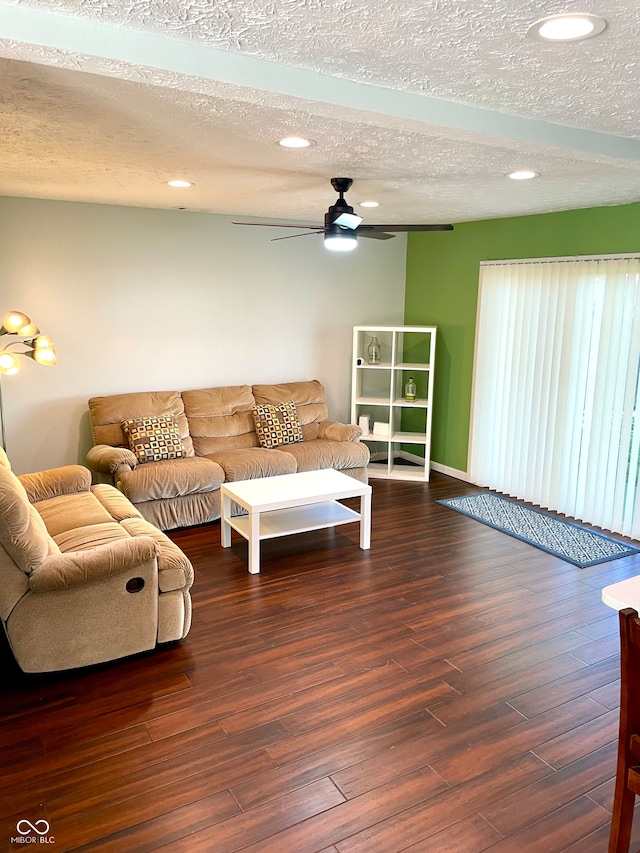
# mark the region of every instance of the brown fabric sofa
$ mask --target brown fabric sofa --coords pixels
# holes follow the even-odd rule
[[[193,568],[184,554],[167,536],[144,519],[123,494],[109,484],[91,486],[91,472],[82,466],[72,465],[17,477],[12,471],[6,454],[0,449],[0,617],[18,666],[27,673],[64,670],[108,661],[154,648],[156,644],[185,638],[191,623],[191,602],[189,590],[193,582]]]
[[[229,386],[181,391],[147,392],[95,397],[88,401],[94,446],[87,455],[87,465],[99,476],[106,477],[123,492],[147,520],[164,531],[209,522],[220,518],[220,485],[225,482],[333,467],[367,483],[368,447],[359,441],[361,428],[328,419],[325,389],[318,380],[291,383]],[[140,464],[130,449],[121,425],[124,420],[150,416],[171,416],[178,424],[186,457]],[[256,434],[252,410],[257,404],[277,404],[293,400],[303,431],[304,441],[271,449],[262,447]]]

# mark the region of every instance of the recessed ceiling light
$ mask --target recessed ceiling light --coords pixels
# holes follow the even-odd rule
[[[280,146],[288,148],[306,148],[315,144],[315,141],[302,137],[293,136],[281,139],[277,142]]]
[[[527,180],[532,179],[539,176],[539,173],[531,170],[518,170],[511,173],[505,176],[513,180]]]
[[[194,185],[192,184],[194,183],[184,180],[175,179],[167,181],[168,185],[174,188],[188,188]]]
[[[360,207],[370,208],[374,208],[379,206],[379,202],[371,200],[369,201],[364,201],[359,203]]]
[[[597,16],[589,14],[564,14],[547,17],[538,21],[529,28],[528,35],[543,41],[574,41],[589,38],[597,35],[604,31],[607,25],[605,20]]]

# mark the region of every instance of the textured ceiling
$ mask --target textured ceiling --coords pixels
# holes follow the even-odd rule
[[[334,176],[352,176],[351,204],[374,197],[382,207],[365,213],[365,222],[452,222],[640,201],[640,4],[635,0],[605,0],[589,8],[520,0],[244,0],[0,0],[0,194],[163,208],[184,208],[241,216],[319,222],[335,195],[328,181]],[[525,35],[530,24],[542,17],[567,11],[588,11],[606,18],[607,30],[594,39],[566,44],[544,44]],[[306,150],[283,150],[275,141],[288,134],[306,135],[318,143]],[[542,175],[532,182],[508,181],[506,172],[529,167]],[[179,176],[196,182],[189,190],[172,190],[163,182]]]

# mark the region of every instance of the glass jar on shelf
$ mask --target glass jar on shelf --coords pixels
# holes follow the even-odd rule
[[[380,364],[381,360],[381,348],[379,339],[377,336],[373,336],[369,344],[367,351],[367,360],[369,364]]]
[[[413,402],[416,398],[416,385],[412,376],[405,385],[404,392],[404,398],[406,401]]]

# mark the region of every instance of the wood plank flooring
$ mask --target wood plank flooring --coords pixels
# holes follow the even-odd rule
[[[3,640],[0,649],[0,851],[26,848],[11,841],[20,820],[49,822],[50,850],[110,853],[474,853],[602,853],[606,851],[613,790],[619,701],[617,615],[600,602],[601,587],[640,572],[638,555],[581,570],[437,504],[436,499],[474,492],[478,489],[436,473],[429,484],[373,480],[372,551],[359,550],[357,524],[264,543],[261,575],[248,575],[246,542],[234,534],[232,549],[221,549],[219,523],[172,533],[195,566],[193,628],[186,640],[138,657],[82,671],[36,676],[19,673]],[[640,819],[636,821],[634,849],[640,846]]]

